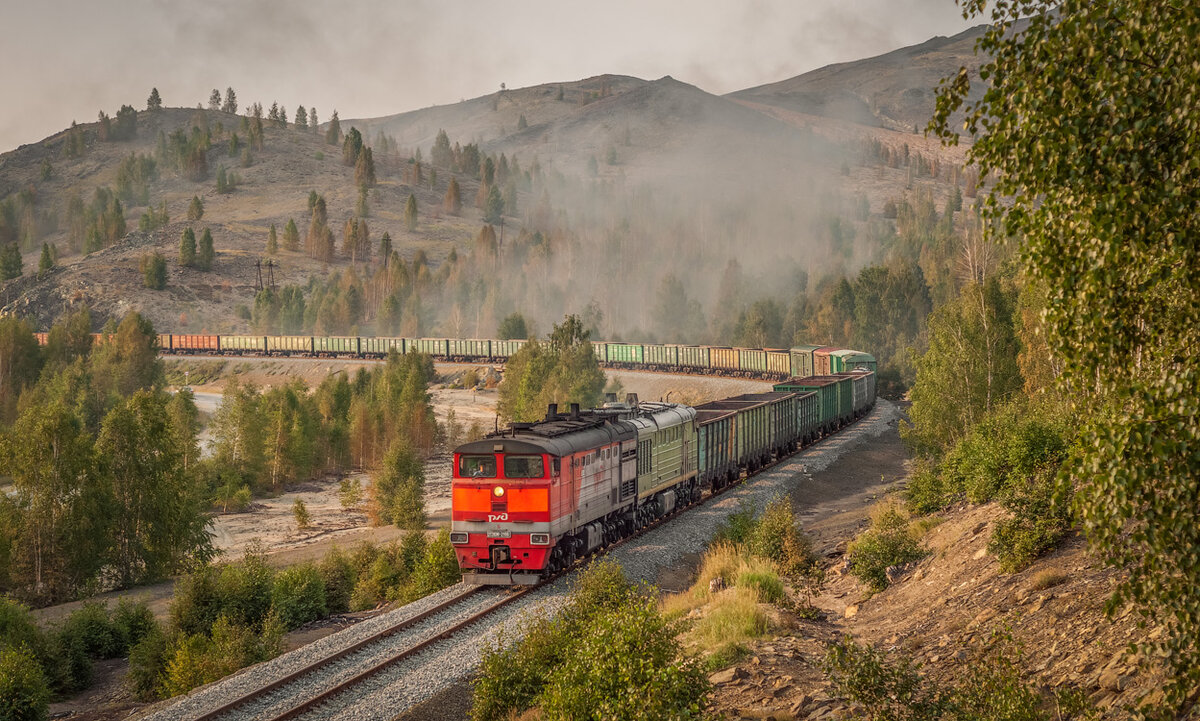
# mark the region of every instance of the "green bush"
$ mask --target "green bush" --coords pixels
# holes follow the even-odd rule
[[[864,707],[864,717],[873,721],[889,721],[903,719],[912,721],[940,719],[949,708],[949,699],[936,684],[927,682],[919,673],[920,665],[904,655],[891,660],[882,652],[865,645],[860,646],[847,637],[843,642],[830,647],[824,660],[823,669],[833,683],[838,694]]]
[[[187,636],[207,633],[221,613],[221,600],[218,576],[218,568],[214,566],[204,566],[178,580],[175,585],[173,599],[170,606],[169,616],[174,627]]]
[[[461,581],[461,573],[455,551],[450,541],[448,528],[442,528],[433,542],[429,543],[423,555],[416,565],[413,571],[411,584],[414,590],[413,599],[425,596]]]
[[[953,501],[955,496],[943,481],[942,477],[932,465],[926,462],[918,462],[917,467],[909,479],[905,493],[907,505],[910,511],[915,514],[927,514],[946,509]]]
[[[123,656],[127,649],[127,644],[121,630],[110,620],[107,608],[103,604],[96,602],[87,602],[68,616],[61,629],[61,633],[79,644],[87,655],[94,658],[105,659]]]
[[[141,700],[152,700],[164,693],[166,677],[166,667],[172,656],[172,642],[163,630],[155,626],[141,638],[130,650],[129,669],[127,678],[134,695]]]
[[[318,566],[325,589],[326,606],[329,613],[334,614],[347,612],[350,608],[350,599],[357,579],[351,559],[339,548],[335,546],[326,555]]]
[[[1069,532],[1072,520],[1070,488],[1064,484],[1060,487],[1056,482],[1055,472],[1048,469],[1041,469],[1025,477],[1022,482],[1015,483],[1007,489],[1001,500],[1001,505],[1011,513],[1010,517],[997,522],[988,544],[988,550],[996,556],[1003,570],[1010,573],[1023,569],[1039,556],[1055,547]]]
[[[47,717],[50,694],[42,669],[35,654],[23,644],[16,646],[0,646],[0,719],[7,721],[41,721]]]
[[[973,504],[991,501],[1041,467],[1058,468],[1066,454],[1065,425],[1053,409],[1027,402],[1016,402],[1005,406],[986,417],[947,453],[942,465],[942,484],[950,494],[964,494]]]
[[[157,630],[158,624],[153,614],[144,602],[134,602],[127,599],[121,599],[112,613],[112,624],[119,633],[123,641],[124,647],[121,654],[126,653],[146,636]]]
[[[872,522],[870,527],[849,544],[847,554],[850,560],[851,572],[874,591],[880,591],[889,586],[885,571],[888,567],[922,559],[926,554],[910,529],[909,517],[901,507],[892,503],[878,505],[872,513]]]
[[[285,569],[275,577],[272,592],[272,607],[285,627],[293,630],[310,622],[324,617],[327,613],[325,587],[321,574],[317,568],[310,563]]]
[[[799,523],[795,517],[790,501],[785,496],[777,496],[770,501],[759,518],[751,526],[747,541],[750,552],[755,555],[775,562],[783,575],[793,578],[814,573],[818,560],[813,553],[810,539],[802,533]]]
[[[596,616],[583,628],[576,644],[561,666],[555,668],[539,700],[543,719],[550,721],[599,718],[621,721],[695,718],[703,715],[709,686],[704,671],[696,660],[683,655],[673,626],[661,617],[652,598],[634,597],[621,606]]]
[[[279,653],[282,628],[276,617],[264,617],[264,629],[262,633],[222,615],[213,626],[210,635],[200,634],[180,637],[166,665],[163,689],[168,696],[182,694],[198,686],[218,680],[244,667],[273,657]]]
[[[717,528],[710,545],[715,545],[725,542],[741,545],[747,543],[754,529],[756,512],[753,504],[744,498],[739,500],[739,508],[728,515]]]
[[[61,630],[53,636],[57,659],[54,666],[46,668],[47,673],[53,680],[53,684],[57,693],[69,695],[85,689],[91,685],[93,677],[92,661],[82,640],[71,635],[67,632]]]
[[[81,643],[72,641],[61,633],[47,633],[38,627],[27,607],[4,597],[0,597],[0,648],[24,648],[33,654],[41,668],[46,682],[55,695],[69,694],[87,687],[91,680],[91,663]]]
[[[261,549],[251,548],[246,551],[242,560],[222,567],[219,574],[219,584],[221,615],[227,616],[231,622],[248,627],[259,627],[270,611],[273,580],[273,571],[266,565],[265,556]]]

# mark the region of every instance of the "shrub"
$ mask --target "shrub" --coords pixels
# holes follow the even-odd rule
[[[53,679],[55,690],[63,694],[72,694],[87,688],[91,685],[93,676],[92,662],[82,640],[72,636],[67,632],[61,630],[53,636],[57,657],[55,666],[46,669]]]
[[[442,528],[433,542],[428,545],[424,554],[416,565],[412,574],[413,597],[419,598],[457,583],[461,578],[457,557],[449,538],[449,528]]]
[[[87,602],[70,614],[62,626],[61,633],[79,644],[84,652],[90,657],[104,659],[123,656],[127,648],[127,644],[120,630],[110,621],[107,609],[103,604],[96,602]]]
[[[802,533],[799,522],[795,518],[791,505],[786,497],[778,496],[771,500],[751,529],[747,540],[750,553],[775,562],[784,576],[795,577],[813,573],[818,562],[813,553],[810,539]]]
[[[1003,571],[1011,573],[1025,568],[1036,558],[1056,546],[1071,528],[1070,489],[1064,485],[1057,494],[1054,472],[1044,468],[1024,478],[1022,482],[1014,483],[1004,494],[1000,504],[1011,513],[1011,517],[998,521],[988,544],[989,552],[996,556]]]
[[[297,628],[307,623],[324,617],[327,611],[325,589],[321,574],[317,568],[309,563],[282,570],[275,578],[272,591],[272,607],[277,614],[281,623],[288,629]]]
[[[41,666],[33,652],[24,644],[17,646],[0,646],[0,719],[15,721],[40,721],[47,716],[50,694]]]
[[[900,507],[892,503],[885,503],[876,507],[872,513],[872,522],[870,528],[859,535],[847,548],[852,573],[876,592],[885,589],[888,585],[886,569],[892,566],[918,560],[927,555],[911,531],[908,514]]]
[[[324,557],[318,567],[325,590],[326,608],[330,614],[343,613],[350,609],[350,599],[356,580],[355,570],[349,557],[339,548],[335,546]]]
[[[279,653],[279,643],[282,633],[276,619],[266,620],[263,632],[259,634],[249,627],[222,615],[212,627],[211,636],[200,634],[182,637],[175,647],[167,664],[163,687],[167,695],[178,695],[198,686],[220,679],[246,666],[271,658]]]
[[[709,686],[703,670],[695,660],[683,656],[672,625],[660,616],[652,599],[633,596],[619,607],[596,616],[583,630],[576,645],[561,667],[555,668],[540,698],[542,717],[548,721],[599,718],[619,720],[697,717],[704,711]]]
[[[249,627],[260,627],[270,609],[273,580],[273,572],[266,564],[262,548],[251,547],[247,549],[241,561],[221,567],[218,579],[221,615],[227,616],[231,622]]]
[[[942,477],[933,466],[928,463],[918,462],[918,466],[909,479],[905,493],[908,508],[914,514],[927,514],[942,510],[948,507],[953,502],[953,495],[943,482]]]
[[[131,648],[137,644],[147,635],[157,630],[158,624],[153,614],[144,602],[136,602],[122,598],[112,613],[112,624],[121,637],[123,645],[122,654],[128,653]]]
[[[151,700],[160,696],[165,691],[166,671],[168,662],[171,658],[171,644],[167,635],[156,626],[143,636],[130,650],[128,681],[135,696],[142,700]]]
[[[218,569],[214,566],[205,566],[183,577],[176,582],[169,613],[173,625],[186,635],[193,635],[207,632],[220,614],[221,606],[218,578]]]
[[[732,646],[744,646],[746,642],[767,633],[768,618],[759,604],[759,593],[753,588],[736,587],[722,592],[710,602],[707,614],[697,621],[688,635],[700,648],[709,653],[725,653]]]
[[[1024,402],[1017,402],[1005,406],[986,417],[949,451],[943,463],[942,485],[951,493],[963,493],[973,503],[988,502],[1020,483],[1037,469],[1043,467],[1058,468],[1066,453],[1065,425],[1053,409]]]
[[[744,498],[739,500],[739,508],[728,515],[724,521],[718,526],[711,543],[715,545],[725,542],[736,544],[744,544],[749,540],[755,525],[755,506]]]
[[[830,646],[823,664],[823,669],[830,678],[839,695],[849,699],[864,707],[865,718],[875,721],[891,721],[895,719],[939,719],[947,709],[948,700],[936,685],[928,683],[921,677],[918,664],[903,655],[892,661],[884,653],[865,645],[860,646],[847,637],[843,642]]]

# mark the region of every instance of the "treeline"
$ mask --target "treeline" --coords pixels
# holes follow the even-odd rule
[[[352,380],[343,373],[330,375],[310,393],[301,381],[261,391],[256,386],[232,380],[226,385],[220,407],[209,425],[214,441],[212,458],[202,470],[220,505],[226,506],[244,486],[250,493],[281,492],[288,484],[352,468],[379,469],[390,449],[403,447],[417,459],[428,457],[438,442],[440,431],[434,419],[427,388],[434,376],[431,358],[423,354],[390,355],[383,364],[359,370]]]
[[[0,461],[12,480],[14,493],[0,496],[0,591],[41,603],[60,601],[105,588],[124,587],[160,578],[212,555],[203,496],[187,467],[196,460],[197,412],[189,394],[166,394],[153,326],[135,312],[104,329],[104,341],[92,348],[91,315],[85,310],[68,316],[51,329],[47,346],[40,349],[27,323],[9,317],[0,320]]]

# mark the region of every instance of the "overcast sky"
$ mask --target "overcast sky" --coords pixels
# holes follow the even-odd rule
[[[93,122],[101,108],[111,115],[124,103],[143,110],[151,87],[157,87],[167,106],[196,106],[216,88],[234,87],[241,106],[278,101],[293,115],[297,105],[316,106],[322,123],[336,107],[342,118],[386,115],[494,92],[502,82],[511,88],[613,73],[653,79],[668,75],[719,94],[787,78],[832,63],[872,56],[968,28],[952,0],[653,0],[368,0],[360,2],[313,0],[0,0],[0,86],[7,101],[0,113],[0,153],[67,128],[72,120]]]

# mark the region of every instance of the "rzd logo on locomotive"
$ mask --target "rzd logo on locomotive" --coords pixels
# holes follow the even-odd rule
[[[508,521],[508,515],[505,511],[504,513],[494,514],[489,514],[487,518],[488,522],[504,522]]]

